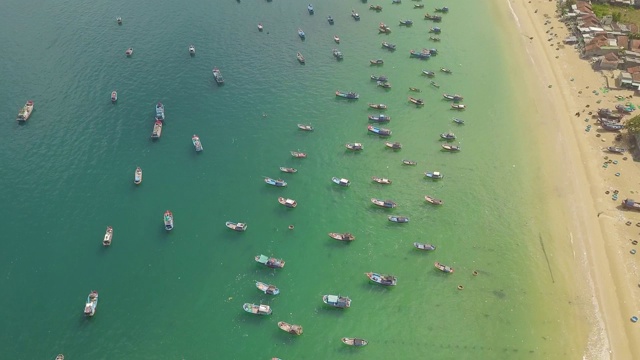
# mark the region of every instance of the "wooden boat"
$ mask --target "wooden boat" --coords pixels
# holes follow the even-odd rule
[[[395,149],[393,150],[398,150],[402,148],[402,144],[398,142],[385,142],[385,146],[388,148]]]
[[[310,125],[301,124],[297,124],[297,126],[300,130],[307,131],[313,131],[314,129],[314,127]]]
[[[335,93],[337,97],[340,97],[348,99],[358,99],[360,95],[354,92],[348,92],[336,91],[336,93]]]
[[[369,121],[378,122],[378,123],[385,122],[389,122],[391,119],[391,117],[383,114],[378,114],[380,115],[369,115],[368,118]]]
[[[374,205],[385,208],[395,208],[397,205],[394,201],[390,200],[382,200],[375,198],[371,198],[370,200]]]
[[[464,120],[462,119],[457,118],[453,118],[453,122],[454,122],[461,125],[464,124]]]
[[[446,68],[440,68],[440,71],[444,73],[451,74],[452,74],[452,71],[450,69]]]
[[[281,322],[278,322],[278,327],[284,331],[294,335],[301,335],[303,332],[303,327],[299,325],[289,324],[283,321],[279,321]]]
[[[161,136],[163,124],[164,123],[160,120],[156,120],[154,124],[153,130],[151,136],[152,139],[159,139]]]
[[[203,149],[200,139],[197,135],[194,134],[192,137],[192,142],[194,146],[196,152],[201,152]]]
[[[456,145],[446,144],[441,144],[442,148],[447,151],[454,152],[460,151],[461,149],[460,147]]]
[[[92,290],[88,296],[85,305],[84,310],[84,314],[87,316],[91,317],[95,314],[98,302],[98,292],[94,290]]]
[[[347,148],[347,149],[355,151],[359,151],[363,150],[363,145],[360,143],[349,143],[344,146]]]
[[[353,241],[355,240],[355,236],[354,236],[350,233],[329,233],[328,236],[336,240],[342,241],[346,241],[348,242]]]
[[[640,212],[640,203],[635,202],[633,199],[628,198],[622,201],[623,208],[634,210],[639,210]]]
[[[270,315],[272,312],[270,306],[261,304],[259,305],[249,303],[245,303],[244,305],[243,303],[243,308],[246,312],[257,315]]]
[[[119,26],[120,25],[122,24],[122,19],[121,17],[117,17],[116,20]]]
[[[174,228],[174,220],[172,212],[168,210],[166,210],[163,217],[164,224],[165,230],[170,231]]]
[[[440,87],[440,85],[434,81],[430,81],[430,84],[435,87],[438,88]]]
[[[438,27],[431,27],[429,31],[429,33],[439,34],[441,33],[441,29]]]
[[[333,55],[337,60],[341,60],[343,59],[343,55],[342,52],[337,49],[333,49],[332,51]]]
[[[193,56],[194,54],[195,56],[196,50],[194,45],[193,45],[189,45],[188,50],[189,54]]]
[[[439,172],[436,171],[432,172],[426,172],[425,175],[426,176],[433,179],[441,179],[445,176]]]
[[[380,184],[392,184],[392,182],[390,179],[373,176],[372,178],[372,182],[373,181]]]
[[[328,23],[331,25],[335,24],[334,23],[334,18],[333,20],[332,16],[329,15],[327,18]]]
[[[377,81],[377,86],[387,89],[389,89],[391,88],[391,84],[385,81]]]
[[[410,102],[418,106],[420,106],[424,105],[424,101],[421,99],[414,98],[412,97],[408,97],[409,102]]]
[[[382,33],[389,34],[391,31],[390,27],[385,24],[386,23],[381,22],[380,24],[379,22],[379,33]]]
[[[279,167],[280,171],[287,173],[296,173],[297,171],[298,170],[294,168],[284,167]]]
[[[415,242],[413,243],[414,247],[415,247],[420,250],[431,251],[435,250],[436,248],[434,245],[422,243]]]
[[[291,152],[291,156],[295,158],[306,158],[307,156],[307,154],[302,152],[292,151]]]
[[[256,287],[267,295],[278,295],[280,291],[279,290],[275,285],[271,285],[260,282],[256,282]]]
[[[350,186],[350,182],[348,179],[342,178],[332,177],[332,181],[336,184],[341,186],[346,187]]]
[[[290,208],[294,208],[297,206],[297,202],[295,200],[287,198],[281,197],[280,198],[279,196],[278,201],[280,204]]]
[[[391,275],[380,274],[371,272],[368,272],[364,274],[372,281],[381,285],[389,286],[393,286],[397,285],[397,279],[395,276]]]
[[[133,48],[129,48],[125,51],[125,55],[129,57],[132,56],[133,52]]]
[[[450,100],[455,102],[462,101],[463,99],[463,97],[457,94],[445,94],[447,93],[443,94],[443,98],[447,100]]]
[[[623,154],[626,150],[625,148],[613,146],[610,146],[605,149],[609,152],[616,153]]]
[[[267,177],[265,177],[264,180],[267,184],[278,187],[283,187],[287,186],[287,184],[284,180],[280,179],[275,179]]]
[[[382,47],[383,47],[391,51],[397,50],[396,49],[396,45],[391,43],[389,43],[385,41],[382,42]]]
[[[340,339],[345,344],[351,346],[360,347],[364,346],[368,344],[368,341],[364,340],[365,339],[353,338],[344,337]]]
[[[353,10],[352,9],[351,16],[355,19],[353,20],[359,21],[360,19],[360,17],[358,13]]]
[[[257,26],[259,31],[262,32],[263,30],[263,25],[260,23],[259,22]]]
[[[235,231],[241,232],[246,231],[247,227],[247,223],[243,223],[227,221],[225,224],[225,226]]]
[[[339,44],[340,42],[340,38],[336,35],[333,36],[334,42],[335,42]]]
[[[408,20],[400,20],[399,22],[400,24],[398,25],[403,26],[412,26],[414,21],[406,19]]]
[[[409,87],[409,90],[415,92],[420,92],[422,91],[418,88],[413,87]]]
[[[460,104],[452,103],[451,106],[452,109],[457,110],[465,110],[466,108],[467,107],[463,104]]]
[[[351,304],[351,299],[348,297],[344,297],[340,295],[324,295],[322,299],[325,304],[338,308],[349,308]]]
[[[111,226],[107,226],[105,234],[103,240],[103,246],[110,246],[112,241],[113,233],[113,229]]]
[[[142,171],[140,167],[137,167],[134,174],[134,184],[138,185],[142,182],[143,176]]]
[[[117,91],[113,90],[115,91],[112,91],[111,95],[111,99],[112,103],[118,102],[117,101],[118,97],[117,95]]]
[[[379,82],[387,82],[388,80],[388,78],[386,76],[382,75],[372,75],[374,74],[370,75],[371,80],[373,80]]]
[[[427,195],[426,197],[425,195],[425,200],[430,203],[436,205],[443,205],[444,202],[442,200],[438,199],[432,197]]]
[[[369,132],[370,132],[384,137],[389,136],[393,133],[392,132],[390,129],[375,127],[369,124],[367,128]]]
[[[222,75],[220,70],[216,67],[214,67],[212,71],[212,72],[214,79],[218,85],[223,85],[224,83],[224,79]]]
[[[56,360],[64,360],[65,358],[63,354],[58,354],[55,359]]]
[[[298,34],[301,39],[304,40],[306,36],[303,30],[299,28],[298,30]]]
[[[308,11],[310,15],[313,15],[314,13],[314,9],[312,5],[313,4],[309,4],[308,7]]]
[[[438,42],[442,40],[439,37],[431,36],[428,38],[433,41]]]
[[[29,118],[34,108],[34,104],[33,100],[28,100],[24,106],[19,110],[16,120],[19,122],[26,122]]]
[[[435,11],[441,13],[448,13],[449,10],[448,7],[442,7],[440,8],[435,8]]]
[[[408,160],[402,160],[402,163],[405,165],[417,165],[417,162],[416,161]]]
[[[434,264],[435,268],[436,268],[443,272],[448,273],[452,273],[454,272],[454,268],[447,266],[438,262],[435,262]]]
[[[305,64],[305,59],[301,53],[299,52],[297,52],[296,57],[298,61],[302,64]]]
[[[382,11],[382,6],[378,5],[370,5],[369,9],[372,10],[374,10],[378,12]]]
[[[401,223],[408,223],[410,218],[402,216],[391,215],[387,217],[390,222]]]
[[[383,59],[371,59],[370,62],[371,65],[382,65],[384,63]]]
[[[259,256],[255,256],[255,261],[268,267],[273,268],[283,268],[285,265],[285,261],[281,259],[277,259],[272,257],[268,257],[264,255],[257,255]]]
[[[448,133],[442,133],[440,134],[440,138],[446,140],[455,140],[456,138],[455,134],[451,132],[446,132]]]
[[[384,110],[388,108],[388,106],[384,104],[380,103],[381,104],[375,104],[369,103],[368,106],[373,109]]]
[[[430,20],[436,22],[440,22],[442,19],[442,17],[438,15],[432,15],[428,13],[426,13],[424,17],[425,20]]]

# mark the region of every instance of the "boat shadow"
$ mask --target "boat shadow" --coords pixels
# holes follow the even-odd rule
[[[333,249],[343,248],[349,246],[354,241],[341,241],[329,238],[325,245],[325,247]]]
[[[241,309],[243,311],[236,316],[236,323],[242,324],[242,326],[249,326],[262,327],[265,322],[269,322],[268,318],[273,315],[262,316],[264,315],[257,315],[248,313]]]
[[[367,290],[371,292],[378,293],[388,293],[395,286],[386,286],[380,285],[370,282],[366,282],[361,285],[362,290]]]
[[[346,309],[342,309],[334,307],[326,306],[327,305],[323,306],[318,306],[316,309],[316,313],[321,316],[325,316],[342,317]]]

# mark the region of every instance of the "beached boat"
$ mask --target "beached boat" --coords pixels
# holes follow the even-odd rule
[[[423,60],[429,59],[431,56],[432,55],[428,52],[423,52],[421,51],[419,52],[412,49],[411,51],[410,49],[410,57],[417,58]]]
[[[216,67],[214,67],[212,71],[212,72],[214,79],[218,85],[220,85],[224,84],[224,79],[222,75],[220,70]]]
[[[314,129],[314,127],[310,125],[301,124],[297,124],[297,126],[300,130],[307,131],[313,131]]]
[[[368,125],[367,128],[369,132],[376,134],[380,136],[385,136],[383,137],[390,136],[392,133],[393,132],[389,129],[385,128],[381,128],[370,125]]]
[[[345,297],[340,295],[324,295],[322,299],[325,304],[338,308],[349,308],[351,304],[351,300],[349,297]]]
[[[337,49],[333,49],[332,51],[333,55],[337,60],[341,60],[343,59],[343,55],[342,52]]]
[[[294,151],[290,151],[291,156],[295,158],[306,158],[307,156],[307,154],[302,152]]]
[[[246,312],[257,315],[270,315],[272,312],[272,308],[271,310],[270,306],[261,304],[259,305],[249,303],[245,303],[244,305],[243,303],[243,308]]]
[[[434,77],[435,75],[436,74],[432,71],[424,70],[422,70],[422,74],[423,74],[429,77]]]
[[[436,249],[436,248],[434,245],[416,242],[413,243],[413,244],[415,248],[420,249],[418,250],[432,251]]]
[[[274,186],[279,187],[283,187],[287,186],[287,184],[284,180],[278,179],[278,180],[270,178],[271,177],[265,177],[264,179],[265,183]]]
[[[161,137],[162,132],[163,122],[160,120],[156,120],[154,124],[153,130],[151,136],[152,139],[157,139]]]
[[[398,25],[403,26],[409,26],[413,25],[413,21],[411,20],[405,19],[407,20],[400,20],[399,22],[400,24]]]
[[[436,13],[437,12],[444,13],[448,13],[449,9],[448,7],[443,7],[439,8],[435,8]]]
[[[94,316],[97,307],[98,301],[98,292],[94,290],[92,290],[88,296],[85,305],[84,310],[84,314],[89,317]]]
[[[297,32],[298,32],[299,37],[303,40],[304,40],[306,36],[303,30],[299,28]]]
[[[314,9],[312,4],[309,4],[307,8],[308,8],[308,11],[310,15],[313,15],[314,13]]]
[[[331,25],[335,24],[334,23],[334,18],[333,20],[332,16],[329,15],[327,18],[328,23]]]
[[[158,102],[155,107],[156,114],[155,117],[156,120],[164,121],[165,119],[165,111],[163,103],[159,102]]]
[[[168,210],[166,210],[163,217],[164,224],[165,230],[170,231],[174,228],[174,218],[172,212]]]
[[[625,125],[608,122],[601,122],[600,126],[605,130],[610,131],[618,131],[623,129]]]
[[[606,109],[600,108],[602,109],[598,109],[598,115],[602,117],[618,120],[620,120],[625,116],[623,115],[618,113],[614,113],[611,109]]]
[[[106,246],[110,246],[112,241],[113,233],[113,229],[111,226],[107,226],[105,234],[103,240],[103,245]]]
[[[437,205],[442,205],[444,202],[442,200],[434,198],[430,196],[426,195],[425,198],[426,201],[432,204]]]
[[[363,150],[363,145],[360,143],[349,143],[345,144],[345,147],[350,150],[359,151]]]
[[[446,140],[450,141],[451,140],[455,140],[456,138],[455,134],[451,132],[446,132],[448,133],[442,133],[440,134],[440,138]]]
[[[34,108],[34,104],[33,100],[28,100],[25,104],[19,111],[16,120],[19,122],[26,122],[29,118]]]
[[[348,99],[358,99],[360,95],[354,92],[350,92],[336,91],[335,95],[338,97],[340,97]]]
[[[287,173],[296,173],[297,171],[297,169],[288,167],[279,167],[280,171]]]
[[[360,347],[364,346],[368,344],[368,341],[363,339],[343,337],[341,340],[344,344],[351,346]]]
[[[371,198],[370,200],[374,205],[385,208],[395,208],[397,205],[394,201],[390,200],[382,200],[375,198]]]
[[[429,33],[439,34],[441,33],[441,29],[438,27],[431,27],[429,31]]]
[[[278,202],[286,207],[290,208],[294,208],[297,206],[297,202],[295,200],[287,198],[282,197],[278,197]]]
[[[444,177],[442,173],[435,171],[433,172],[427,172],[426,171],[425,176],[433,179],[441,179]]]
[[[247,224],[245,223],[235,222],[227,221],[225,224],[225,226],[235,231],[242,232],[246,230],[247,228]]]
[[[452,74],[452,70],[442,67],[444,68],[440,68],[440,71],[444,73],[451,74]]]
[[[129,57],[132,56],[133,52],[133,48],[129,48],[125,51],[125,55]]]
[[[388,81],[388,78],[386,76],[382,75],[372,75],[374,74],[370,75],[370,79],[375,81],[386,82]]]
[[[382,47],[383,47],[387,49],[392,51],[396,50],[396,45],[391,43],[386,42],[382,42]]]
[[[370,10],[374,10],[378,12],[382,11],[382,6],[378,5],[370,5],[369,8]]]
[[[616,106],[615,104],[615,109],[619,111],[618,112],[625,114],[629,114],[635,110],[635,108],[629,105],[617,104]]]
[[[279,290],[275,285],[272,285],[260,282],[256,282],[256,287],[267,295],[278,295],[280,291]]]
[[[417,165],[417,162],[416,161],[403,159],[402,162],[405,165]]]
[[[452,273],[454,272],[454,268],[447,266],[438,262],[435,262],[434,264],[435,268],[443,272],[448,273]]]
[[[201,152],[203,149],[200,139],[197,135],[194,134],[192,137],[192,142],[194,146],[196,152]]]
[[[268,267],[273,268],[282,268],[286,265],[284,260],[271,257],[268,257],[264,255],[257,255],[259,256],[255,256],[255,261]]]
[[[438,15],[432,15],[428,13],[426,13],[424,17],[425,20],[429,20],[437,22],[440,22],[442,19],[442,17]]]
[[[605,150],[609,152],[621,154],[625,152],[626,150],[625,148],[613,146],[610,146],[605,149]]]
[[[451,109],[456,110],[465,110],[466,108],[467,107],[463,104],[452,103],[451,105]]]
[[[281,322],[278,322],[278,327],[282,330],[291,334],[296,335],[300,335],[304,332],[302,326],[298,325],[290,324],[283,321],[279,321]]]
[[[398,150],[402,148],[402,144],[398,142],[385,142],[385,146],[388,148],[395,149],[393,150]]]
[[[369,121],[378,122],[378,123],[383,122],[387,122],[391,120],[391,117],[383,114],[378,114],[380,115],[369,115],[368,118]]]
[[[336,184],[341,186],[346,187],[350,186],[350,182],[349,180],[344,178],[332,177],[332,181]]]
[[[138,185],[142,182],[143,178],[143,174],[142,171],[140,167],[137,167],[134,173],[134,184]]]
[[[412,103],[418,106],[420,106],[424,105],[424,101],[421,99],[414,98],[412,97],[408,97],[408,100]]]
[[[430,83],[433,87],[438,88],[440,87],[440,85],[434,81],[430,81]]]
[[[443,94],[443,98],[447,100],[450,100],[455,102],[462,101],[463,99],[463,97],[459,95],[455,94],[445,94],[447,93]]]
[[[377,183],[386,185],[387,184],[392,184],[392,182],[390,179],[386,178],[382,178],[374,176],[372,177],[372,181],[373,181]]]
[[[303,55],[299,52],[297,52],[296,57],[300,64],[305,64],[305,59]]]
[[[388,108],[389,107],[385,104],[379,103],[381,104],[375,104],[369,103],[368,106],[373,109],[384,110]]]
[[[112,91],[111,95],[111,99],[112,103],[115,103],[116,102],[118,98],[117,91],[113,90],[115,91]]]
[[[263,23],[258,23],[258,24],[257,26],[259,31],[262,32],[264,28],[262,24]]]
[[[383,59],[371,59],[370,62],[371,65],[382,65],[384,63]]]
[[[353,20],[359,21],[360,19],[360,17],[358,13],[353,10],[352,9],[351,16],[355,19]]]
[[[391,88],[391,84],[385,81],[378,81],[376,82],[377,86],[387,89]]]
[[[395,276],[391,275],[380,274],[371,272],[368,272],[364,274],[372,281],[381,285],[389,286],[393,286],[397,285],[397,279]]]
[[[195,45],[189,45],[188,50],[190,55],[195,55],[196,51],[196,50],[194,46]]]
[[[55,359],[56,360],[64,360],[65,358],[63,354],[58,354]]]
[[[636,210],[640,211],[640,203],[634,201],[633,199],[627,198],[622,201],[622,206],[627,209]]]
[[[464,120],[462,119],[457,118],[453,118],[453,122],[454,122],[460,125],[464,124]]]
[[[121,17],[117,17],[116,20],[119,26],[120,25],[122,24],[122,19]]]
[[[350,233],[328,233],[328,235],[332,238],[336,240],[349,242],[355,240],[355,236],[354,236]]]
[[[340,38],[336,35],[334,35],[333,38],[335,43],[339,44],[340,42]]]
[[[399,223],[408,223],[410,218],[402,216],[391,215],[387,217],[390,222]]]

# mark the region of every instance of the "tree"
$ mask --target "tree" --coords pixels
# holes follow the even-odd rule
[[[622,14],[619,12],[614,12],[612,15],[612,20],[617,23],[620,22],[621,18],[622,18]]]
[[[629,135],[634,136],[640,134],[640,115],[637,115],[632,118],[626,121],[625,126]]]

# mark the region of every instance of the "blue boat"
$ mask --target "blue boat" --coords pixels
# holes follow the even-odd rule
[[[442,7],[440,8],[435,8],[435,12],[446,13],[448,13],[449,9],[448,7]]]
[[[454,122],[461,125],[464,124],[464,120],[462,119],[457,118],[453,118],[453,122]]]
[[[329,15],[327,18],[328,23],[331,25],[335,24],[334,23],[334,18],[333,20],[332,16]]]
[[[409,217],[390,215],[392,216],[388,216],[388,220],[392,222],[399,223],[408,223],[409,221]]]
[[[413,23],[413,21],[411,20],[400,20],[400,25],[409,26],[411,26]]]
[[[354,92],[350,92],[336,91],[336,93],[335,93],[337,97],[341,97],[349,99],[358,99],[360,95]]]
[[[390,129],[375,127],[369,124],[367,128],[369,132],[371,132],[380,136],[389,136],[393,133],[392,132]]]
[[[267,184],[278,187],[283,187],[287,186],[287,184],[284,180],[278,179],[278,180],[267,177],[266,176],[264,180],[266,184]]]
[[[427,52],[433,56],[433,55],[437,55],[438,54],[438,50],[434,48],[432,49],[424,49],[423,51]]]
[[[412,57],[422,59],[429,59],[431,56],[432,55],[428,52],[423,52],[425,51],[419,52],[418,52],[414,50],[410,50],[410,57]]]
[[[308,7],[308,11],[310,15],[313,15],[314,13],[314,9],[312,4],[309,4]]]
[[[160,102],[159,101],[156,105],[156,117],[155,115],[156,120],[164,121],[165,117],[164,109],[164,105]]]
[[[436,22],[440,22],[442,19],[442,17],[438,15],[431,15],[428,13],[424,16],[425,20],[430,20]]]
[[[298,34],[300,38],[304,40],[306,36],[303,30],[299,28],[298,30]]]
[[[397,50],[396,49],[396,45],[391,43],[386,42],[382,42],[382,46],[387,49],[391,51]]]
[[[371,201],[374,205],[385,208],[395,208],[397,205],[394,201],[390,200],[382,200],[375,198],[371,198]]]
[[[391,120],[390,116],[384,115],[385,114],[381,114],[377,115],[369,115],[368,118],[370,121],[377,122],[387,122]]]
[[[438,27],[432,27],[431,29],[430,27],[429,33],[439,34],[441,33],[441,29]]]
[[[426,176],[432,179],[441,179],[445,176],[439,172],[436,171],[432,172],[426,172],[425,175]]]
[[[386,76],[382,75],[378,76],[376,75],[372,75],[370,76],[371,80],[383,82],[387,82],[388,80],[388,78]]]

